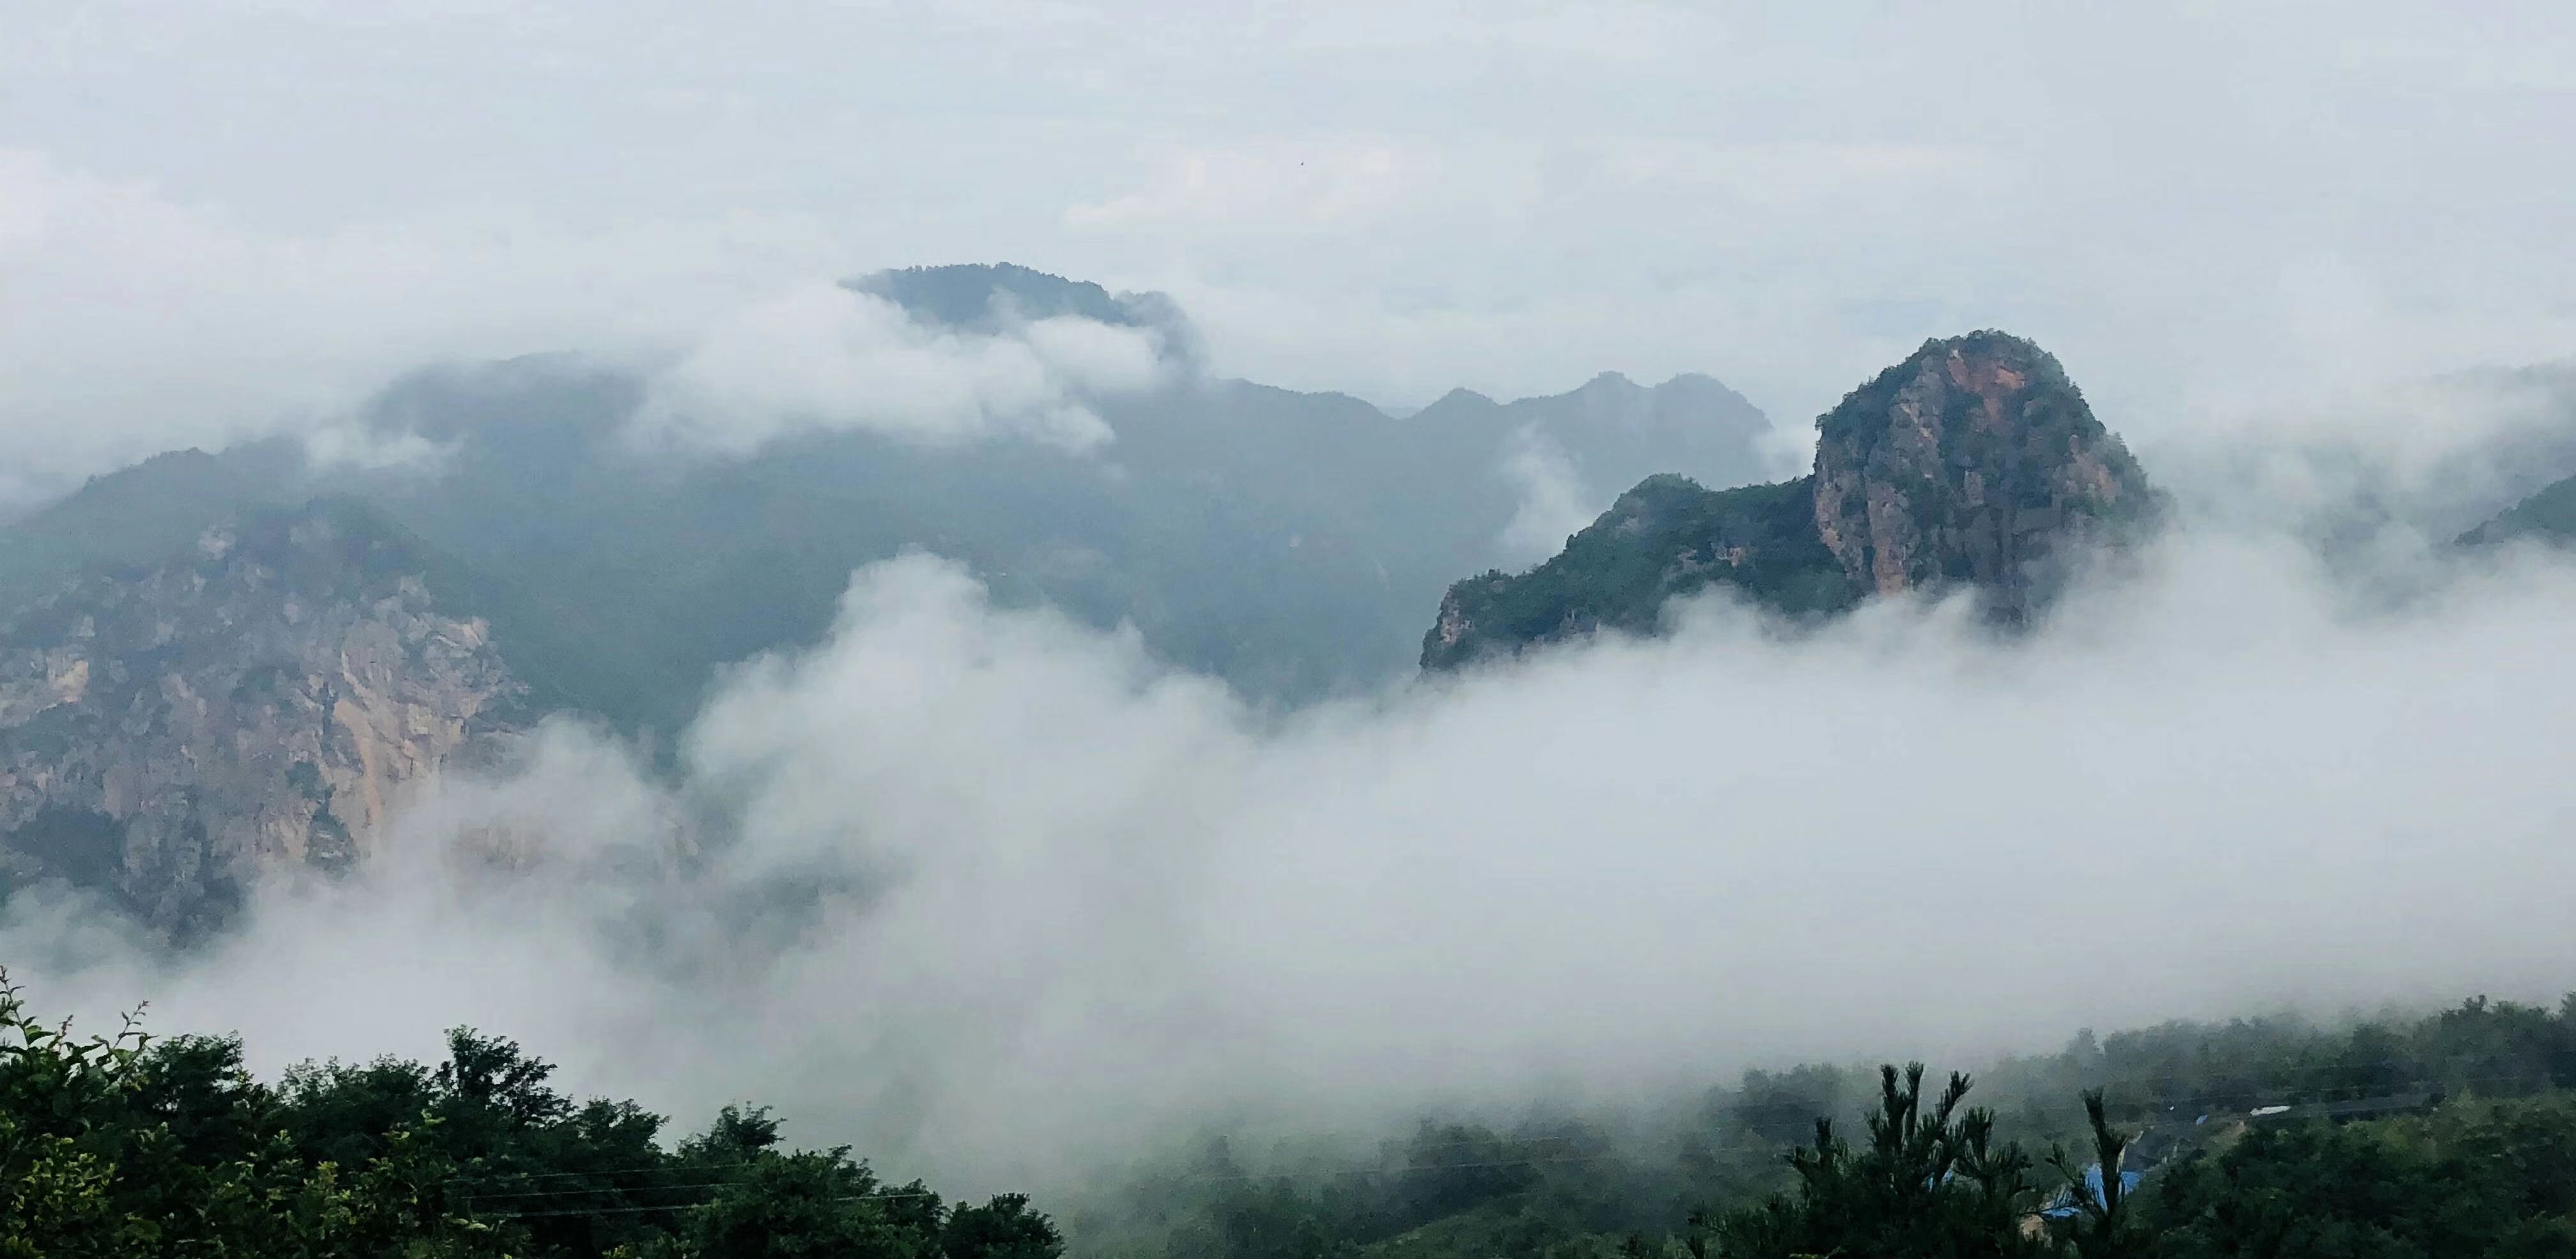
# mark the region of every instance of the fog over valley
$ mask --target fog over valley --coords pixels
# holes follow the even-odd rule
[[[2442,21],[2404,8],[1830,14],[1777,5],[902,3],[734,13],[655,3],[221,3],[29,6],[0,48],[0,1122],[0,1253],[954,1259],[1789,1259],[1794,1256],[2544,1255],[2576,1247],[2576,843],[2576,341],[2569,180],[2540,154],[2576,117],[2570,26],[2539,4]]]
[[[1024,1182],[1208,1115],[1363,1116],[1572,1090],[1615,1097],[1810,1057],[2048,1049],[2075,1027],[2442,1000],[2465,990],[2547,999],[2562,985],[2570,798],[2552,768],[2576,707],[2553,666],[2576,574],[2542,555],[2515,555],[2388,606],[2357,607],[2276,541],[2184,535],[2150,552],[2139,575],[2089,583],[2026,640],[1995,642],[1954,603],[1895,601],[1813,634],[1790,634],[1716,598],[1686,607],[1671,639],[1605,642],[1280,719],[1049,611],[1002,611],[955,565],[918,555],[861,571],[827,640],[733,673],[686,736],[676,781],[654,781],[629,748],[569,720],[541,727],[514,773],[447,783],[397,824],[382,862],[341,883],[262,887],[240,932],[174,963],[149,963],[98,931],[29,979],[106,1003],[148,996],[174,1026],[245,1026],[292,1055],[428,1049],[449,1023],[514,1029],[588,1087],[695,1114],[752,1081],[807,1124],[965,1181]],[[19,928],[59,941],[68,905]]]

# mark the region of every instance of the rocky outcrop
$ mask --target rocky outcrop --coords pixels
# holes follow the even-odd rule
[[[2053,356],[2016,337],[1984,332],[1928,344],[1853,393],[1820,420],[1813,480],[1816,535],[1857,588],[1882,595],[1942,582],[1972,582],[1994,593],[2002,607],[2022,607],[2052,547],[2062,540],[2097,535],[2104,524],[2130,519],[2150,506],[2151,491],[2123,444],[2099,423]]]
[[[2072,542],[2115,539],[2154,517],[2160,500],[2118,438],[2100,424],[2054,358],[2026,341],[1994,331],[1931,342],[1852,393],[1818,420],[1818,448],[1811,476],[1776,484],[1713,492],[1676,476],[1648,477],[1545,564],[1516,576],[1493,571],[1452,586],[1423,645],[1422,665],[1437,669],[1607,628],[1651,632],[1667,600],[1715,584],[1729,585],[1778,612],[1808,615],[1833,612],[1863,598],[1925,587],[1974,586],[2001,619],[2015,620],[2045,595]]]
[[[493,648],[485,621],[438,606],[429,567],[399,533],[361,508],[322,503],[299,511],[258,511],[203,533],[192,555],[148,568],[80,574],[0,627],[0,867],[13,883],[54,876],[106,890],[158,927],[182,937],[213,926],[260,868],[280,863],[335,868],[361,859],[378,840],[388,813],[432,773],[485,751],[520,722],[523,688]]]

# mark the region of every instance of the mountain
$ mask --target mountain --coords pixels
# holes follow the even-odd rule
[[[1770,420],[1747,400],[1711,377],[1687,373],[1650,388],[1608,371],[1568,394],[1500,403],[1469,390],[1454,390],[1405,421],[1428,440],[1445,433],[1466,441],[1491,441],[1494,433],[1510,434],[1520,448],[1560,462],[1582,493],[1607,497],[1612,490],[1658,473],[1679,471],[1725,484],[1756,479],[1765,468],[1751,453],[1771,430]]]
[[[101,567],[69,578],[0,624],[0,878],[12,886],[48,876],[108,891],[156,927],[185,938],[218,924],[257,869],[277,862],[336,868],[362,858],[409,786],[525,720],[527,691],[493,649],[488,623],[442,604],[458,587],[391,524],[360,505],[320,502],[300,511],[250,510],[200,532],[185,553],[141,568]]]
[[[319,494],[363,501],[434,549],[523,597],[520,616],[494,611],[497,638],[531,687],[632,731],[683,726],[717,666],[824,632],[852,568],[919,546],[968,563],[1004,603],[1049,603],[1097,626],[1132,624],[1164,659],[1221,677],[1254,699],[1291,704],[1380,685],[1412,668],[1419,618],[1456,574],[1519,561],[1531,532],[1552,544],[1636,477],[1665,470],[1727,485],[1761,477],[1768,420],[1711,378],[1686,375],[1652,388],[1606,374],[1567,394],[1499,403],[1461,390],[1401,421],[1356,398],[1211,377],[1183,363],[1159,388],[1084,398],[1116,434],[1105,448],[1084,454],[1013,439],[931,447],[864,430],[803,432],[739,457],[673,455],[629,440],[652,383],[643,373],[558,355],[420,370],[371,403],[364,421],[379,438],[417,438],[440,451],[432,471],[314,466],[284,442],[166,456],[106,477],[0,534],[0,610],[42,583],[11,585],[12,563],[48,579],[98,559],[135,563],[183,546],[224,511],[250,503],[294,507]],[[930,327],[986,333],[1020,320],[1076,317],[1157,330],[1167,347],[1196,339],[1174,303],[1004,265],[918,268],[848,281]],[[118,521],[116,547],[91,542],[99,520]],[[1575,510],[1530,511],[1550,499]]]
[[[2107,536],[2155,514],[2158,498],[2120,440],[2101,425],[2054,357],[2020,338],[1990,331],[1933,341],[1855,390],[1817,421],[1818,443],[1812,474],[1799,480],[1715,492],[1679,475],[1649,476],[1547,562],[1516,576],[1494,571],[1452,585],[1422,646],[1421,664],[1435,670],[1601,629],[1651,630],[1666,600],[1716,584],[1731,585],[1770,607],[1789,613],[1829,613],[1873,594],[1951,585],[1974,586],[2001,617],[2018,617],[2043,596],[2067,541]]]
[[[1194,364],[1203,357],[1202,342],[1192,322],[1169,296],[1158,292],[1112,293],[1096,283],[1073,280],[1005,262],[892,269],[844,281],[843,287],[893,302],[918,324],[948,331],[996,333],[1024,321],[1066,317],[1084,319],[1116,327],[1150,329],[1160,334],[1167,350]]]
[[[2463,535],[2460,541],[2467,545],[2486,545],[2517,539],[2532,539],[2563,545],[2576,541],[2576,477],[2570,477],[2545,486],[2497,516]]]
[[[1084,453],[1012,438],[930,446],[860,429],[802,431],[745,454],[689,454],[632,440],[655,383],[647,372],[559,355],[423,368],[388,387],[364,409],[367,436],[435,451],[426,463],[378,468],[316,461],[292,441],[170,453],[106,475],[0,530],[0,871],[17,881],[57,875],[104,889],[179,935],[218,921],[230,892],[263,863],[336,864],[364,852],[383,810],[417,779],[555,709],[589,713],[667,753],[723,665],[826,634],[852,569],[920,547],[966,563],[1006,605],[1048,604],[1102,628],[1131,624],[1156,654],[1275,705],[1376,686],[1411,669],[1420,616],[1456,574],[1509,561],[1540,476],[1549,494],[1588,510],[1644,470],[1673,469],[1721,483],[1758,477],[1769,422],[1716,380],[1688,375],[1651,387],[1606,374],[1566,394],[1501,403],[1461,391],[1401,421],[1359,399],[1212,377],[1195,365],[1195,334],[1175,304],[1015,267],[978,265],[879,273],[848,286],[899,305],[914,323],[971,338],[1060,317],[1151,329],[1183,358],[1156,388],[1081,398],[1111,426],[1115,440]]]
[[[141,565],[188,550],[208,527],[292,474],[303,458],[290,443],[270,442],[236,448],[220,457],[196,450],[166,453],[91,481],[78,492],[7,527],[0,551],[0,610],[22,605],[86,565]]]

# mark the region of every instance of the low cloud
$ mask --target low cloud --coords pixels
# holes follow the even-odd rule
[[[1562,550],[1568,537],[1596,519],[1607,505],[1597,502],[1563,449],[1532,428],[1518,430],[1507,444],[1501,463],[1501,472],[1519,496],[1513,515],[1499,538],[1506,557],[1517,565],[1530,565],[1543,561]]]
[[[2135,576],[2091,582],[2026,639],[1998,642],[1958,605],[1889,600],[1825,629],[1793,633],[1721,598],[1680,607],[1670,638],[1603,641],[1281,718],[1049,610],[1002,610],[956,565],[918,554],[859,572],[828,640],[736,670],[695,725],[669,782],[596,733],[551,725],[509,777],[450,784],[408,815],[371,871],[341,885],[263,888],[239,936],[166,966],[100,951],[38,967],[39,999],[94,1010],[151,997],[163,1029],[245,1029],[258,1057],[434,1051],[436,1029],[461,1021],[506,1031],[566,1065],[568,1082],[696,1115],[746,1093],[782,1104],[804,1140],[852,1140],[882,1159],[974,1184],[1051,1183],[1211,1115],[1292,1114],[1319,1125],[1557,1089],[1619,1094],[1792,1059],[2046,1047],[2073,1029],[2287,1006],[2318,1011],[2482,992],[2543,999],[2576,984],[2560,901],[2576,870],[2576,794],[2558,762],[2576,728],[2576,676],[2562,668],[2576,569],[2537,553],[2363,600],[2277,540],[2186,533],[2150,553]],[[20,917],[8,955],[43,959],[56,924]]]
[[[367,397],[397,375],[431,362],[496,358],[569,347],[612,358],[647,357],[685,343],[717,315],[792,277],[835,274],[850,255],[830,230],[797,216],[738,216],[676,224],[636,218],[588,231],[509,211],[453,211],[294,233],[245,225],[216,208],[177,201],[149,183],[101,178],[23,149],[0,148],[0,344],[0,507],[21,504],[158,451],[273,435],[325,433],[324,456],[378,459],[418,454],[375,449],[351,421]]]
[[[796,288],[718,322],[673,364],[656,375],[639,423],[648,436],[740,454],[794,431],[867,430],[931,444],[951,444],[998,436],[1022,436],[1076,451],[1111,441],[1111,428],[1084,400],[1093,395],[1147,390],[1164,378],[1166,363],[1154,333],[1070,317],[1039,318],[990,335],[925,327],[890,301],[820,282]]]
[[[310,231],[276,231],[167,195],[157,186],[73,170],[36,151],[0,147],[0,343],[0,509],[25,505],[157,452],[284,434],[305,438],[322,461],[369,464],[434,462],[436,452],[362,424],[365,401],[396,377],[426,365],[569,349],[604,362],[663,365],[654,395],[664,434],[711,451],[739,451],[807,427],[866,427],[929,442],[1016,435],[1079,449],[1109,436],[1082,396],[1149,387],[1167,368],[1148,334],[1066,319],[1029,321],[1003,336],[955,336],[915,327],[886,304],[815,279],[849,272],[858,254],[838,229],[807,216],[730,214],[669,222],[634,217],[592,226],[502,209],[443,209]]]

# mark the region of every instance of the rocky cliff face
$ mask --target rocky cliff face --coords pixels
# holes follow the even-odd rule
[[[214,926],[259,867],[283,862],[330,868],[359,860],[377,840],[387,814],[426,775],[486,749],[518,723],[523,688],[493,649],[484,621],[440,608],[421,559],[392,529],[361,509],[320,504],[298,512],[259,511],[204,533],[191,556],[138,570],[92,571],[71,579],[0,627],[0,869],[11,884],[52,876],[109,891],[161,929],[183,936]]]
[[[2128,519],[2148,506],[2151,495],[2142,473],[2119,440],[2100,424],[2055,359],[2027,341],[1989,331],[1932,343],[1854,392],[1821,419],[1813,479],[1815,533],[1856,588],[1881,595],[1939,582],[1974,582],[2015,606],[2026,598],[2036,570],[2059,540],[2096,535],[2106,523]]]
[[[1811,476],[1777,484],[1713,492],[1678,477],[1649,477],[1547,562],[1523,574],[1488,573],[1452,586],[1423,645],[1423,666],[1438,669],[1608,627],[1640,632],[1654,629],[1665,601],[1712,584],[1727,584],[1780,611],[1807,614],[1834,612],[1861,598],[1926,586],[1974,585],[2004,619],[2016,618],[2045,593],[2054,564],[2074,540],[2113,538],[2155,514],[2159,499],[2119,439],[2100,424],[2055,359],[2027,341],[1993,331],[1932,342],[1854,391],[1818,421],[1819,445]]]

